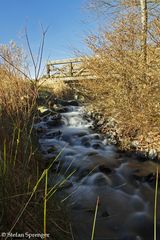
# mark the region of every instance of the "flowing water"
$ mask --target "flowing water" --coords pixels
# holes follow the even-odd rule
[[[59,196],[62,201],[66,201],[69,211],[74,239],[77,240],[90,240],[97,198],[99,197],[99,201],[95,232],[95,240],[105,240],[109,239],[128,240],[153,240],[153,234],[154,196],[155,178],[153,172],[155,172],[157,167],[156,163],[142,159],[137,159],[135,155],[130,155],[119,151],[117,147],[107,144],[106,138],[92,130],[92,120],[86,120],[83,113],[83,108],[78,106],[65,106],[60,109],[61,113],[55,116],[45,116],[35,126],[39,132],[39,141],[43,157],[43,160],[46,165],[63,149],[63,151],[53,165],[49,177],[49,186],[62,183],[58,191]],[[160,207],[158,203],[157,210],[157,227],[159,231],[157,234],[157,240],[160,240]],[[158,194],[160,197],[160,190]]]

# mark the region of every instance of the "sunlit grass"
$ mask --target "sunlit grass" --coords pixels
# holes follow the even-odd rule
[[[12,47],[6,45],[3,50],[7,50],[7,57],[0,56],[3,60],[7,58],[7,62],[1,60],[0,73],[0,148],[0,179],[1,183],[0,196],[0,202],[2,209],[2,213],[1,218],[2,228],[4,232],[20,231],[24,230],[30,232],[44,232],[44,234],[51,229],[51,235],[55,231],[57,235],[56,228],[62,229],[67,229],[67,223],[59,218],[58,214],[64,214],[55,199],[48,202],[47,204],[47,196],[48,192],[51,188],[48,187],[48,177],[49,171],[56,160],[60,156],[61,152],[51,162],[50,166],[45,170],[41,168],[41,157],[38,151],[38,145],[36,133],[34,129],[34,120],[37,115],[37,100],[39,95],[37,81],[29,81],[21,71],[17,70],[22,68],[23,63],[20,49]],[[63,239],[63,233],[69,234],[70,233],[64,230],[62,233],[58,234],[58,239]],[[17,68],[10,62],[13,58]],[[56,208],[56,216],[51,215]],[[60,94],[60,87],[57,87],[57,93]],[[62,92],[65,92],[66,86],[64,86]],[[59,184],[64,184],[64,182]]]
[[[97,199],[95,211],[93,222],[92,231],[91,240],[94,240],[95,232],[96,222],[98,210],[99,204],[99,197],[98,195]]]

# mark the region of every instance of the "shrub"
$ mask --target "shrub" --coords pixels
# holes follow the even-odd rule
[[[94,55],[90,58],[86,58],[85,62],[85,66],[87,66],[92,74],[96,75],[97,79],[89,82],[82,82],[81,85],[89,91],[92,98],[92,106],[95,108],[100,108],[106,115],[115,117],[118,121],[123,137],[131,139],[131,132],[136,132],[140,142],[150,138],[149,143],[146,140],[145,144],[147,148],[156,146],[156,148],[160,150],[160,140],[158,136],[158,130],[160,127],[160,91],[160,72],[159,68],[160,62],[160,57],[159,45],[157,41],[150,40],[147,47],[147,63],[144,65],[141,49],[141,33],[139,24],[140,20],[139,15],[132,9],[119,16],[115,19],[110,31],[104,30],[99,34],[89,36],[87,39],[87,43]],[[153,39],[159,39],[159,32],[157,31],[153,33],[153,24],[155,28],[154,20],[150,24]],[[156,30],[159,25],[156,19]]]

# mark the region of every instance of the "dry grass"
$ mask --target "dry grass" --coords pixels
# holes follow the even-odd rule
[[[12,226],[15,220],[17,214],[23,206],[38,176],[37,174],[32,175],[34,170],[38,167],[37,162],[35,159],[36,146],[33,142],[32,135],[33,121],[32,119],[35,113],[36,101],[37,94],[33,89],[32,85],[18,72],[6,62],[1,62],[0,69],[0,136],[1,134],[0,143],[1,170],[0,174],[1,184],[2,187],[0,196],[3,207],[2,222],[2,229],[7,232]],[[1,46],[1,54],[10,61],[15,58],[17,64],[18,64],[22,57],[16,47],[14,48],[10,46]],[[24,223],[26,220],[26,230],[29,230],[33,223],[27,220],[34,218],[33,213],[34,212],[26,211],[23,219],[19,221],[16,227],[20,232],[24,230]],[[21,65],[17,65],[15,66],[21,67]],[[33,226],[36,225],[34,221]]]
[[[151,30],[156,27],[157,31],[152,32],[152,39],[154,35],[154,42],[150,39],[150,43],[147,47],[148,54],[147,59],[147,64],[143,65],[143,58],[141,50],[141,35],[139,22],[140,22],[139,16],[134,11],[130,12],[118,17],[114,22],[111,31],[104,30],[101,34],[89,36],[87,40],[88,47],[93,51],[93,57],[86,59],[85,64],[90,70],[92,74],[97,75],[97,80],[89,81],[85,81],[80,84],[82,88],[86,89],[91,99],[90,105],[94,109],[101,111],[105,115],[114,117],[118,122],[119,132],[119,136],[122,136],[122,146],[127,147],[129,142],[134,139],[139,140],[139,150],[155,148],[160,152],[160,139],[159,135],[160,121],[160,67],[160,54],[158,41],[159,37],[159,24],[153,21],[150,25]]]
[[[54,97],[59,98],[67,99],[73,97],[73,93],[72,88],[69,86],[70,85],[66,83],[62,80],[53,80],[52,78],[48,79],[45,79],[45,78],[40,81],[41,87],[41,89],[45,89],[50,91],[53,95]]]
[[[42,171],[39,166],[41,159],[38,153],[38,148],[36,136],[33,129],[34,119],[36,115],[38,92],[34,84],[27,80],[23,74],[18,71],[7,63],[2,61],[0,65],[0,180],[1,184],[0,195],[0,203],[2,211],[0,212],[1,230],[4,232],[9,232],[12,228],[12,232],[25,233],[25,232],[34,233],[43,233],[44,227],[43,217],[44,213],[44,199],[45,183],[44,178],[37,186],[35,191],[35,187]],[[68,239],[69,234],[67,230],[68,225],[65,221],[65,214],[62,208],[52,199],[47,204],[48,209],[46,218],[47,224],[47,233],[50,233],[50,239]],[[9,46],[4,46],[6,47],[1,46],[1,52],[8,60],[15,59],[17,60],[16,67],[21,68],[23,64],[19,64],[23,59],[16,47],[14,49]]]

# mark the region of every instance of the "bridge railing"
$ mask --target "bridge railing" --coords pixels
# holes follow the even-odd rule
[[[86,78],[90,78],[91,76],[89,72],[85,67],[83,63],[83,59],[81,58],[68,58],[70,59],[65,59],[59,60],[49,61],[46,66],[47,70],[47,74],[48,78],[56,79],[71,80],[82,79]]]

